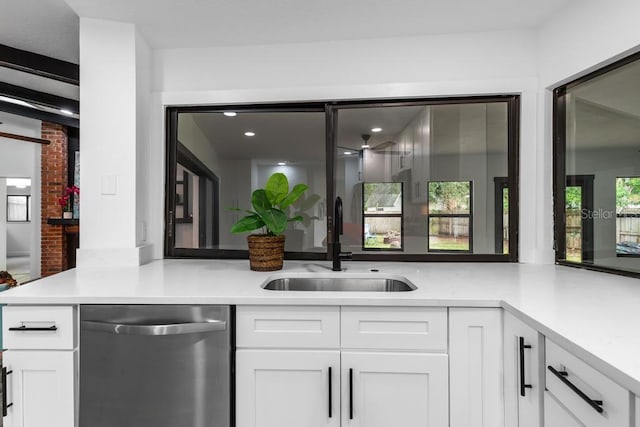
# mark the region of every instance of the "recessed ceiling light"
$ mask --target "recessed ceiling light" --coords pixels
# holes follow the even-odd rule
[[[379,127],[375,127],[371,129],[371,132],[378,133],[376,132],[381,132],[382,130],[383,129]]]
[[[282,166],[286,165],[286,162],[278,162],[278,165],[281,166]]]
[[[236,112],[228,111],[227,111],[223,113],[225,116],[230,117],[234,117],[238,114]]]
[[[65,109],[60,109],[60,112],[66,115],[73,115],[73,112],[69,110]]]
[[[353,153],[350,151],[345,151],[344,154],[346,155],[350,155]]]
[[[248,131],[243,134],[246,136],[251,137],[255,136],[255,132],[249,131]]]

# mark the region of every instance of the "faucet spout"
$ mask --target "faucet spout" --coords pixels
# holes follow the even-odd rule
[[[340,237],[343,233],[343,207],[341,197],[336,197],[334,208],[334,222],[333,233],[332,256],[333,265],[332,267],[332,271],[342,271],[341,260],[346,259],[351,259],[351,253],[342,253],[341,248]]]

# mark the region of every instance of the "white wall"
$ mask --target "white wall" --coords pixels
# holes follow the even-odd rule
[[[31,143],[0,137],[0,178],[12,177],[17,178],[31,178],[32,182],[31,192],[32,198],[32,220],[30,224],[29,243],[31,259],[30,272],[32,278],[40,278],[41,234],[41,148],[40,144]],[[0,112],[0,122],[4,122],[0,128],[4,132],[39,138],[41,137],[41,121],[11,114]],[[6,234],[0,229],[0,268],[4,262],[3,252],[6,256]],[[4,203],[0,208],[0,215],[6,220],[6,207]],[[6,203],[6,192],[3,201]]]
[[[6,264],[7,252],[7,225],[6,216],[0,214],[0,271],[5,271],[7,263]],[[7,206],[6,196],[7,196],[6,182],[6,178],[0,177],[0,212],[6,212]]]
[[[151,120],[151,132],[153,164],[149,181],[164,182],[164,105],[223,104],[308,100],[440,96],[508,93],[522,94],[521,140],[524,172],[521,187],[531,190],[526,194],[534,193],[540,166],[535,162],[536,144],[536,109],[537,103],[536,40],[534,31],[511,31],[507,32],[449,35],[370,40],[281,45],[159,50],[153,52],[154,73],[153,88],[156,92]],[[162,258],[163,225],[161,219],[164,196],[161,188],[152,189],[154,222],[151,238],[155,245],[155,258]],[[536,230],[521,230],[521,260],[532,263],[540,258],[535,245]],[[524,209],[522,223],[532,223],[537,212]]]

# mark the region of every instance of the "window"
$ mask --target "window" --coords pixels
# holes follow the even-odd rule
[[[26,222],[30,221],[31,217],[31,203],[30,196],[26,195],[11,195],[7,197],[7,222]]]
[[[622,177],[616,179],[616,255],[620,257],[640,257],[640,177]]]
[[[428,225],[429,229],[428,246],[428,251],[459,251],[472,252],[472,228],[473,224],[472,211],[472,181],[462,182],[428,182]]]
[[[232,235],[229,230],[240,214],[227,208],[249,208],[251,191],[263,185],[270,174],[276,171],[285,173],[291,185],[305,182],[310,188],[292,208],[291,215],[300,215],[305,220],[290,225],[285,234],[285,258],[291,259],[327,260],[331,252],[334,199],[339,195],[343,202],[343,250],[353,252],[353,260],[436,260],[517,261],[518,191],[518,126],[519,98],[515,96],[325,102],[320,103],[186,107],[167,107],[167,187],[166,209],[165,256],[173,257],[247,258],[246,235]],[[458,194],[431,197],[439,191],[450,189],[462,192],[466,203],[459,211],[448,212],[443,204],[455,203]],[[204,176],[216,177],[217,191],[203,190],[199,180]],[[494,178],[502,177],[511,191],[495,195]],[[200,162],[200,168],[182,160],[185,155]],[[198,213],[202,206],[220,206],[209,213]],[[507,208],[497,213],[495,197]],[[496,234],[502,235],[500,248],[495,246]],[[208,215],[206,222],[195,219]],[[215,237],[208,236],[217,227]]]
[[[640,54],[635,54],[554,90],[554,166],[554,202],[556,257],[557,263],[640,277],[640,142]]]
[[[364,226],[363,235],[363,250],[402,250],[402,225],[403,221],[402,214],[403,194],[402,183],[364,183],[363,198],[363,222]]]

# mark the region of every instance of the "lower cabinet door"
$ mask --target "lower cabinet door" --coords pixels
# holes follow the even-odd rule
[[[448,358],[446,354],[428,354],[356,352],[342,352],[342,427],[350,426],[367,427],[388,427],[392,426],[413,427],[448,427]]]
[[[7,405],[7,416],[3,419],[4,427],[72,427],[76,425],[74,407],[76,395],[76,351],[30,351],[8,350],[3,353],[3,364],[7,372],[6,379],[7,389],[2,391],[6,393]]]
[[[565,407],[554,398],[549,392],[544,392],[544,427],[584,427],[584,425]]]
[[[340,427],[340,422],[340,351],[268,350],[236,350],[236,427]]]
[[[542,427],[542,408],[541,403],[544,387],[540,387],[543,383],[540,365],[542,339],[536,331],[509,313],[504,311],[504,375],[505,415],[505,426],[512,427]]]
[[[504,426],[503,391],[502,308],[450,308],[449,317],[450,399],[450,427],[500,427]]]

